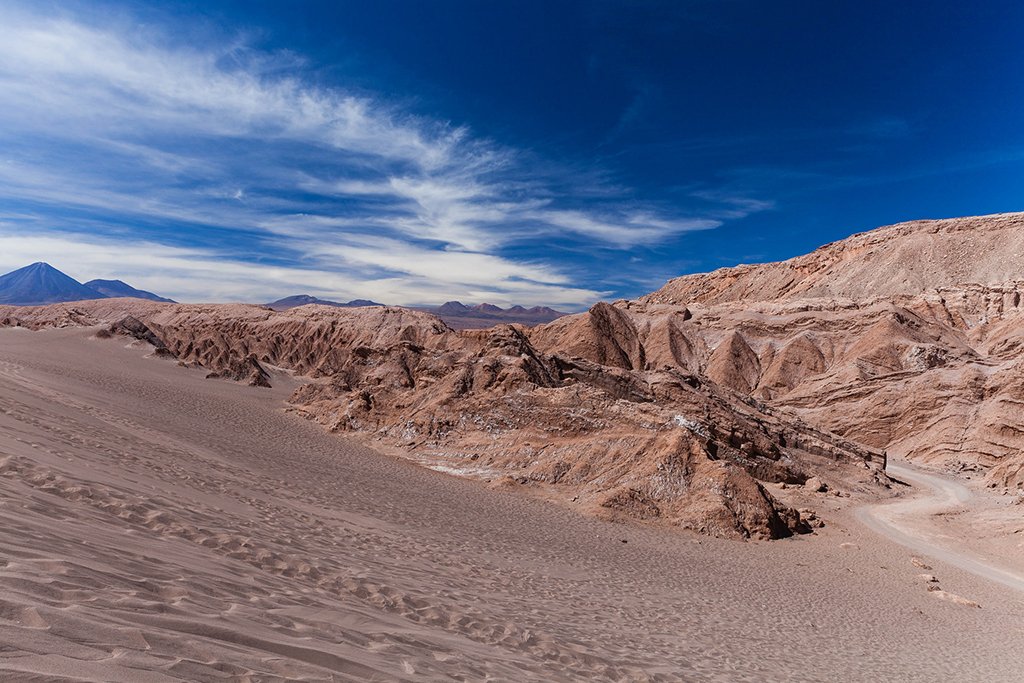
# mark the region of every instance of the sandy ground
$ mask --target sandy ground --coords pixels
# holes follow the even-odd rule
[[[983,519],[1001,508],[1005,510],[1009,499],[971,488],[962,481],[918,468],[906,462],[889,463],[888,471],[891,476],[912,486],[916,490],[908,498],[862,507],[857,512],[858,517],[870,528],[913,550],[937,559],[1019,592],[1024,590],[1024,566],[1019,557],[1020,540],[1011,534],[995,535],[984,533],[990,525]],[[1010,510],[1016,513],[1018,527],[1024,527],[1024,510]]]
[[[1024,649],[1024,592],[964,570],[954,556],[935,556],[894,542],[841,511],[823,512],[828,526],[812,536],[768,543],[718,541],[669,530],[617,525],[577,515],[570,509],[434,471],[372,451],[284,411],[288,380],[270,391],[209,379],[119,339],[97,340],[81,329],[35,332],[4,328],[0,332],[0,679],[125,681],[214,680],[363,680],[1018,681]],[[980,609],[935,598],[911,557],[926,561],[946,592],[980,603]]]

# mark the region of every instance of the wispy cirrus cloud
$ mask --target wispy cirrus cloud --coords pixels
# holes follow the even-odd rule
[[[256,300],[303,291],[340,298],[371,298],[396,303],[435,302],[450,298],[580,307],[608,294],[601,285],[579,285],[579,268],[554,262],[543,245],[532,254],[523,245],[570,244],[617,250],[660,242],[688,231],[715,228],[737,208],[728,203],[702,215],[685,215],[637,200],[626,188],[567,180],[565,170],[532,154],[474,136],[469,128],[404,112],[381,99],[311,82],[305,62],[292,54],[263,53],[239,40],[193,44],[176,39],[173,27],[146,28],[118,19],[42,13],[28,5],[0,8],[0,195],[9,213],[0,223],[0,265],[13,267],[44,258],[84,277],[121,276],[176,298]],[[573,202],[576,189],[588,202]]]
[[[324,298],[346,297],[410,303],[444,301],[453,291],[467,301],[494,301],[503,306],[523,301],[580,301],[593,294],[590,290],[574,287],[563,275],[516,264],[483,254],[459,252],[428,252],[403,243],[388,244],[392,251],[357,246],[345,260],[353,269],[337,269],[336,248],[327,248],[321,259],[296,265],[224,258],[222,254],[201,248],[185,248],[147,241],[97,239],[76,234],[50,233],[43,235],[8,232],[11,225],[0,221],[0,269],[12,269],[30,263],[42,254],[77,279],[122,278],[138,287],[167,294],[182,301],[237,301],[266,302],[282,297],[282,292],[306,292]],[[400,270],[391,270],[400,258]]]

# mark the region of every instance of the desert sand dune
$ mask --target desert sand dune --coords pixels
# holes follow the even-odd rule
[[[364,448],[283,410],[295,381],[279,375],[269,390],[204,378],[206,373],[150,356],[152,347],[120,337],[97,340],[87,328],[0,332],[0,679],[14,680],[168,681],[173,680],[573,680],[850,681],[1018,680],[1024,595],[930,558],[945,590],[982,604],[976,610],[929,596],[906,549],[888,542],[839,512],[821,511],[829,524],[814,535],[762,544],[703,538],[678,530],[610,524],[557,505],[429,470]]]

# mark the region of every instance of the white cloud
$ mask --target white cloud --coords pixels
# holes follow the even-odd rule
[[[702,190],[693,192],[691,196],[708,202],[718,207],[714,212],[716,216],[722,219],[738,219],[757,213],[774,209],[775,201],[757,199],[746,195],[731,193],[720,190]]]
[[[529,281],[536,285],[556,285],[560,287],[569,284],[569,277],[555,269],[544,265],[510,261],[486,253],[430,249],[396,240],[362,239],[354,238],[345,244],[324,246],[321,258],[325,257],[355,266],[367,266],[424,278],[431,281],[443,281],[480,287],[490,284],[513,288],[523,281]]]
[[[52,235],[40,236],[0,234],[0,273],[43,259],[82,282],[95,278],[122,279],[139,288],[182,301],[204,302],[218,301],[267,302],[289,294],[306,293],[333,300],[371,299],[387,303],[419,304],[444,302],[445,296],[499,304],[556,305],[571,309],[581,307],[607,294],[558,282],[519,280],[527,276],[549,277],[542,268],[518,272],[519,265],[484,255],[428,253],[400,245],[404,259],[395,263],[405,277],[365,275],[361,269],[345,270],[326,267],[333,263],[328,259],[305,268],[234,261],[208,250],[172,247],[150,242],[91,240],[72,235]],[[365,249],[350,260],[356,266],[377,265],[378,252]],[[485,268],[499,269],[497,277],[485,278],[477,276]],[[448,270],[444,278],[436,277],[436,267]],[[416,261],[433,266],[408,267]],[[9,227],[0,222],[0,232]]]
[[[668,220],[657,217],[645,212],[632,213],[616,220],[599,218],[582,211],[558,210],[543,210],[531,214],[538,220],[604,242],[623,247],[627,247],[634,244],[648,244],[664,240],[670,236],[685,232],[717,228],[723,223],[719,220],[705,218]]]
[[[413,163],[419,168],[430,169],[445,165],[465,132],[437,124],[429,136],[422,121],[405,122],[379,104],[346,93],[309,86],[294,78],[271,78],[241,69],[227,70],[219,65],[223,52],[164,47],[159,36],[137,31],[111,32],[64,19],[50,19],[0,11],[0,82],[6,102],[41,126],[66,122],[71,111],[79,132],[116,134],[125,120],[135,128],[179,129],[219,136],[255,135],[292,139]]]
[[[256,300],[304,291],[344,298],[371,298],[397,303],[486,298],[496,303],[585,305],[607,292],[573,285],[573,271],[554,263],[541,242],[571,239],[623,250],[718,226],[718,219],[669,215],[642,204],[614,185],[579,187],[579,196],[600,197],[600,209],[568,208],[522,153],[473,136],[467,128],[409,115],[376,98],[312,84],[303,77],[304,62],[291,54],[267,54],[234,40],[208,45],[182,44],[177,31],[136,25],[130,20],[42,13],[30,6],[7,3],[0,10],[0,199],[20,218],[0,227],[1,264],[13,268],[40,259],[86,278],[116,276],[177,298]],[[534,239],[534,249],[516,249],[536,257],[502,256]],[[559,178],[561,185],[572,188],[572,178]]]

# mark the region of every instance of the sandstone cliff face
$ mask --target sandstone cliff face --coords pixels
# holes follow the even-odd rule
[[[628,321],[619,321],[618,328],[638,330],[635,357],[655,359],[648,367],[667,365],[704,375],[741,396],[752,396],[778,408],[794,411],[810,423],[861,444],[953,470],[982,470],[993,487],[1017,490],[1024,486],[1024,417],[1021,408],[1024,336],[1024,265],[1024,213],[987,217],[906,223],[862,234],[786,262],[734,268],[680,278],[640,300],[613,304]],[[559,339],[576,337],[592,327],[593,312],[561,320],[530,333],[541,349],[558,349]]]
[[[690,368],[706,351],[701,338],[686,331],[686,316],[670,310],[664,320],[646,320],[623,308],[601,303],[568,328],[556,350],[541,350],[522,328],[506,325],[489,330],[456,332],[428,314],[389,308],[343,309],[307,306],[280,313],[253,306],[178,305],[106,300],[35,308],[1,309],[0,320],[31,327],[107,324],[112,331],[154,336],[180,362],[202,366],[215,375],[265,384],[270,367],[286,368],[313,379],[290,398],[295,410],[335,430],[362,434],[446,470],[492,479],[496,484],[542,488],[599,514],[660,521],[719,536],[774,538],[808,530],[797,512],[774,499],[761,482],[800,483],[824,469],[840,473],[857,486],[884,485],[882,454],[812,427],[801,420],[723,388]],[[554,328],[537,330],[538,338],[553,338]],[[642,339],[666,341],[647,348]]]

